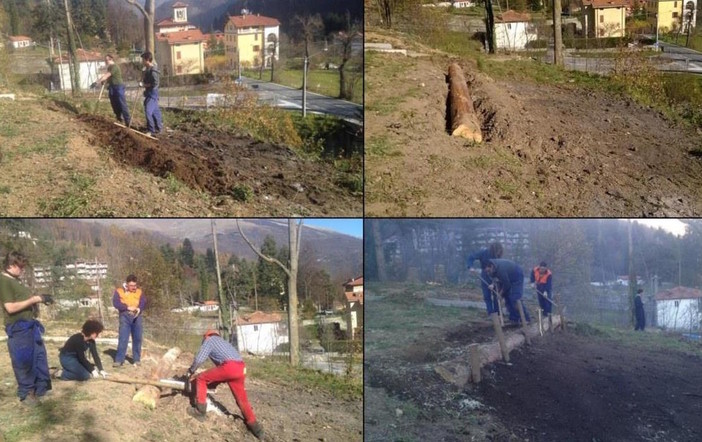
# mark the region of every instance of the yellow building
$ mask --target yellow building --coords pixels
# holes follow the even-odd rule
[[[233,69],[240,67],[260,67],[262,62],[265,68],[269,66],[273,57],[277,60],[279,56],[279,34],[280,22],[274,18],[250,14],[238,16],[231,16],[225,27],[225,49],[228,66]]]
[[[204,52],[203,43],[206,39],[199,29],[177,32],[171,32],[156,35],[156,60],[158,64],[160,72],[165,76],[203,73],[205,68],[204,61]]]
[[[583,6],[584,10],[583,17],[583,29],[587,30],[588,36],[597,38],[618,37],[623,37],[625,34],[625,29],[626,9],[629,3],[629,0],[583,0]]]
[[[678,0],[648,0],[648,9],[657,12],[657,25],[659,34],[681,30],[686,31],[688,24],[694,27],[696,19],[697,0],[688,0],[684,1]]]

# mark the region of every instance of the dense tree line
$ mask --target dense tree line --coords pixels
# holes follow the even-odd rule
[[[80,260],[106,262],[109,267],[108,279],[101,283],[108,293],[122,282],[127,274],[134,273],[139,277],[141,285],[149,295],[150,308],[161,310],[218,300],[216,264],[214,250],[208,247],[203,254],[194,250],[191,240],[187,238],[175,247],[157,235],[141,231],[128,232],[117,227],[71,220],[0,220],[0,255],[10,250],[21,250],[29,256],[32,266],[52,266],[52,281],[49,288],[63,298],[77,299],[90,294],[89,284],[78,280],[60,279],[68,275],[64,266]],[[223,253],[219,257],[224,296],[228,302],[263,310],[281,310],[287,305],[287,277],[280,267],[261,259],[247,260],[236,255]],[[341,283],[333,283],[327,272],[321,268],[312,248],[308,245],[301,251],[298,284],[299,302],[313,313],[318,309],[330,308],[335,300],[340,300],[343,295]],[[266,236],[261,245],[261,252],[286,263],[289,254],[286,246],[279,246],[271,236]],[[29,233],[30,237],[17,235],[20,231]]]

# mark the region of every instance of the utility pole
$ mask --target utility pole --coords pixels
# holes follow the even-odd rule
[[[303,87],[302,104],[302,108],[303,118],[306,117],[307,90],[307,75],[308,57],[306,53],[304,58],[303,75]]]
[[[486,16],[486,31],[487,49],[490,54],[495,54],[495,47],[494,24],[494,13],[492,7],[492,0],[485,0]]]
[[[103,324],[104,320],[102,306],[102,299],[100,281],[100,273],[98,265],[97,257],[95,257],[96,282],[98,298],[98,307],[100,320]]]
[[[553,14],[554,48],[554,65],[562,67],[563,65],[562,40],[561,17],[562,8],[561,4],[561,0],[553,0]]]
[[[632,227],[633,221],[630,220],[628,223],[628,252],[629,294],[629,302],[631,315],[630,316],[630,325],[633,325],[634,313],[634,297],[636,293],[636,276],[634,271],[633,252]]]
[[[217,240],[216,233],[215,222],[214,218],[211,222],[212,233],[214,246],[215,265],[217,276],[218,297],[220,305],[219,310],[219,319],[220,325],[225,331],[225,336],[222,336],[225,340],[228,339],[231,328],[231,320],[227,327],[224,326],[223,318],[229,317],[228,310],[228,306],[225,301],[223,294],[221,276],[218,254]]]

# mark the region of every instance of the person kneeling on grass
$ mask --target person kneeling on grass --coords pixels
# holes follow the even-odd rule
[[[60,379],[65,380],[69,380],[86,381],[92,377],[97,379],[100,375],[104,378],[108,375],[104,370],[98,353],[96,347],[95,339],[104,329],[103,324],[96,320],[88,320],[83,324],[81,332],[71,336],[60,350],[59,358],[63,370]],[[86,352],[89,348],[95,365],[89,362],[86,357]]]
[[[244,385],[246,369],[244,363],[238,351],[229,343],[219,336],[218,331],[208,330],[204,335],[202,345],[186,375],[194,383],[195,391],[195,408],[189,408],[188,413],[199,420],[204,420],[206,416],[206,399],[208,385],[213,387],[223,382],[227,383],[244,417],[245,423],[254,436],[261,440],[264,432],[262,426],[257,420],[247,398],[247,394]],[[195,371],[208,357],[216,366],[195,376]]]

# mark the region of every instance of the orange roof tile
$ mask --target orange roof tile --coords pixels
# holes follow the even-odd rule
[[[240,16],[231,16],[229,20],[235,27],[240,28],[246,27],[269,26],[279,26],[280,22],[275,18],[257,15],[247,15]]]
[[[175,44],[190,43],[195,43],[207,40],[199,29],[193,29],[195,30],[182,31],[158,34],[157,39],[161,41],[167,41],[171,45]]]
[[[526,13],[519,13],[515,11],[511,10],[507,10],[501,14],[498,14],[497,19],[498,22],[506,23],[517,22],[527,22],[531,20],[530,14]]]
[[[187,7],[188,5],[182,2],[177,2],[173,4],[172,7],[173,8]]]
[[[104,61],[104,55],[97,51],[87,51],[79,47],[76,51],[76,55],[80,62],[95,61]],[[57,57],[53,58],[56,63],[62,62],[68,62],[68,53],[63,53],[61,58]]]
[[[259,311],[255,311],[249,315],[238,316],[236,321],[237,325],[246,325],[266,323],[273,323],[281,321],[281,316],[276,313],[270,313],[270,314]]]
[[[655,300],[667,300],[690,299],[695,299],[702,298],[702,291],[693,288],[683,287],[679,286],[668,290],[661,291],[655,294]]]
[[[17,36],[11,36],[9,37],[10,41],[14,42],[17,41],[25,41],[29,40],[30,42],[32,39],[33,38],[26,36],[19,35]]]
[[[583,0],[583,6],[591,6],[595,9],[616,8],[625,7],[629,5],[629,0]]]

